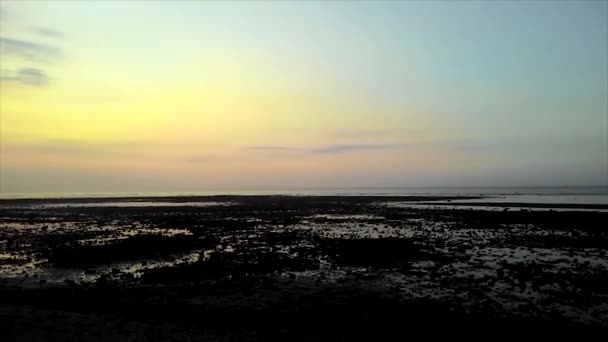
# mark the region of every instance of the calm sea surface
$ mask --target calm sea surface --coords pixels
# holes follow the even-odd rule
[[[484,196],[483,202],[551,203],[556,204],[608,204],[608,186],[590,186],[588,187],[436,187],[372,188],[300,189],[270,190],[243,190],[184,192],[96,192],[64,193],[0,193],[0,198],[5,199],[34,198],[38,199],[47,198],[97,198],[120,197],[153,197],[186,196],[231,195],[291,195],[302,196],[325,195],[352,196],[368,195],[383,196],[453,196],[457,195],[470,196]]]

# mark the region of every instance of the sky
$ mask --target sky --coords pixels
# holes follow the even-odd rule
[[[5,1],[0,1],[0,192],[181,191],[347,187],[512,186],[608,185],[608,1],[585,1],[273,2],[128,1]]]

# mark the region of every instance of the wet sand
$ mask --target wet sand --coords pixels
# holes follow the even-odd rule
[[[334,196],[312,197],[268,196],[209,196],[193,197],[32,200],[1,200],[0,210],[0,340],[154,341],[379,340],[423,339],[446,335],[476,339],[533,334],[544,337],[598,333],[608,328],[608,213],[589,211],[535,211],[512,208],[506,211],[418,208],[402,207],[393,203],[431,203],[436,200],[458,200],[462,197]]]

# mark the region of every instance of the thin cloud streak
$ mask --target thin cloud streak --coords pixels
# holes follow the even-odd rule
[[[368,151],[383,151],[397,148],[403,146],[398,144],[335,144],[320,148],[311,150],[311,153],[316,154],[335,154],[350,153]]]
[[[273,153],[293,153],[319,155],[336,154],[352,153],[368,151],[384,151],[398,148],[407,145],[401,144],[334,144],[315,148],[293,147],[289,146],[271,145],[251,146],[247,148],[249,150]]]
[[[32,27],[31,30],[34,33],[40,36],[49,38],[60,39],[64,39],[65,35],[61,32],[56,30],[45,27]]]
[[[15,56],[31,62],[44,62],[42,63],[56,62],[62,58],[62,54],[60,49],[56,47],[44,44],[39,44],[34,42],[4,37],[0,37],[0,54],[8,56],[9,55]]]
[[[2,71],[0,74],[0,82],[5,83],[18,82],[26,85],[40,87],[48,85],[49,76],[43,70],[36,68],[22,68],[17,71]]]

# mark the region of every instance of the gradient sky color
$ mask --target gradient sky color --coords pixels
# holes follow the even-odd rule
[[[0,192],[100,191],[195,191],[225,189],[265,189],[321,187],[599,185],[608,182],[608,1],[261,2],[137,1],[3,1],[0,7]]]

